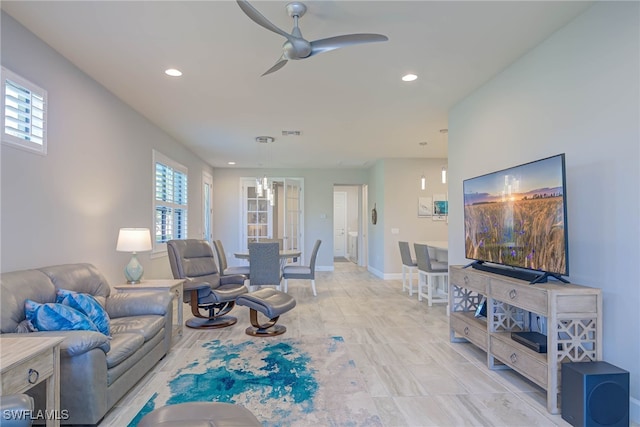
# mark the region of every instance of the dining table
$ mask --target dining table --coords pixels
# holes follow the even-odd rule
[[[300,257],[302,251],[298,250],[279,250],[279,258],[282,260],[293,258],[294,259]],[[234,252],[234,256],[238,259],[244,259],[249,260],[249,251],[241,251],[239,252]]]
[[[294,263],[301,255],[301,250],[293,250],[281,249],[279,252],[280,263],[282,269],[286,264],[288,259],[293,259]],[[249,250],[245,251],[235,252],[234,253],[235,258],[240,259],[249,260]]]

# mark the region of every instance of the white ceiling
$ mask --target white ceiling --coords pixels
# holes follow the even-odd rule
[[[249,19],[233,1],[1,1],[4,10],[97,81],[215,167],[227,167],[227,161],[237,161],[236,167],[367,167],[379,158],[447,157],[447,137],[439,131],[447,127],[448,109],[590,6],[592,2],[568,1],[307,1],[308,11],[299,23],[304,37],[311,40],[352,33],[378,33],[387,35],[390,41],[343,48],[299,61],[290,61],[283,69],[264,77],[259,76],[278,60],[284,38],[261,27]],[[293,24],[285,9],[286,1],[252,1],[253,6],[278,27],[290,32]],[[277,140],[266,148],[254,141],[257,135],[271,135]],[[184,71],[182,78],[169,78],[162,72],[171,66]],[[418,80],[406,84],[399,79],[409,71],[419,75]],[[301,130],[302,136],[282,136],[282,130]],[[417,144],[427,140],[426,148]]]

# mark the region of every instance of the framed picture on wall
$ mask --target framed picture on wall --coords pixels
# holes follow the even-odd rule
[[[432,215],[432,198],[430,197],[419,197],[418,200],[418,217],[428,217]]]
[[[433,196],[433,208],[432,217],[434,221],[443,221],[447,220],[448,210],[448,202],[446,196],[438,194]]]

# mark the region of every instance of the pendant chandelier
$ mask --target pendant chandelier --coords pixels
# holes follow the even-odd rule
[[[446,184],[447,182],[447,170],[446,166],[443,166],[441,172],[441,180],[442,184]],[[445,144],[448,143],[448,129],[440,129],[440,134],[443,135]]]
[[[420,180],[421,190],[425,190],[426,188],[426,178],[423,169],[423,172]],[[419,142],[419,145],[423,147],[426,147],[428,143],[426,142]]]
[[[265,173],[262,177],[256,178],[256,190],[257,196],[261,198],[266,196],[271,206],[274,206],[274,196],[272,187],[272,183],[270,183]],[[260,144],[268,144],[273,142],[276,140],[270,136],[259,136],[254,139]],[[268,155],[264,156],[268,167],[268,162],[270,153],[267,146],[267,154]]]

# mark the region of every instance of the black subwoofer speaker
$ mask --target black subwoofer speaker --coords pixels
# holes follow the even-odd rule
[[[575,427],[629,427],[629,372],[605,362],[577,362],[575,363],[562,363],[561,368],[561,417]]]

